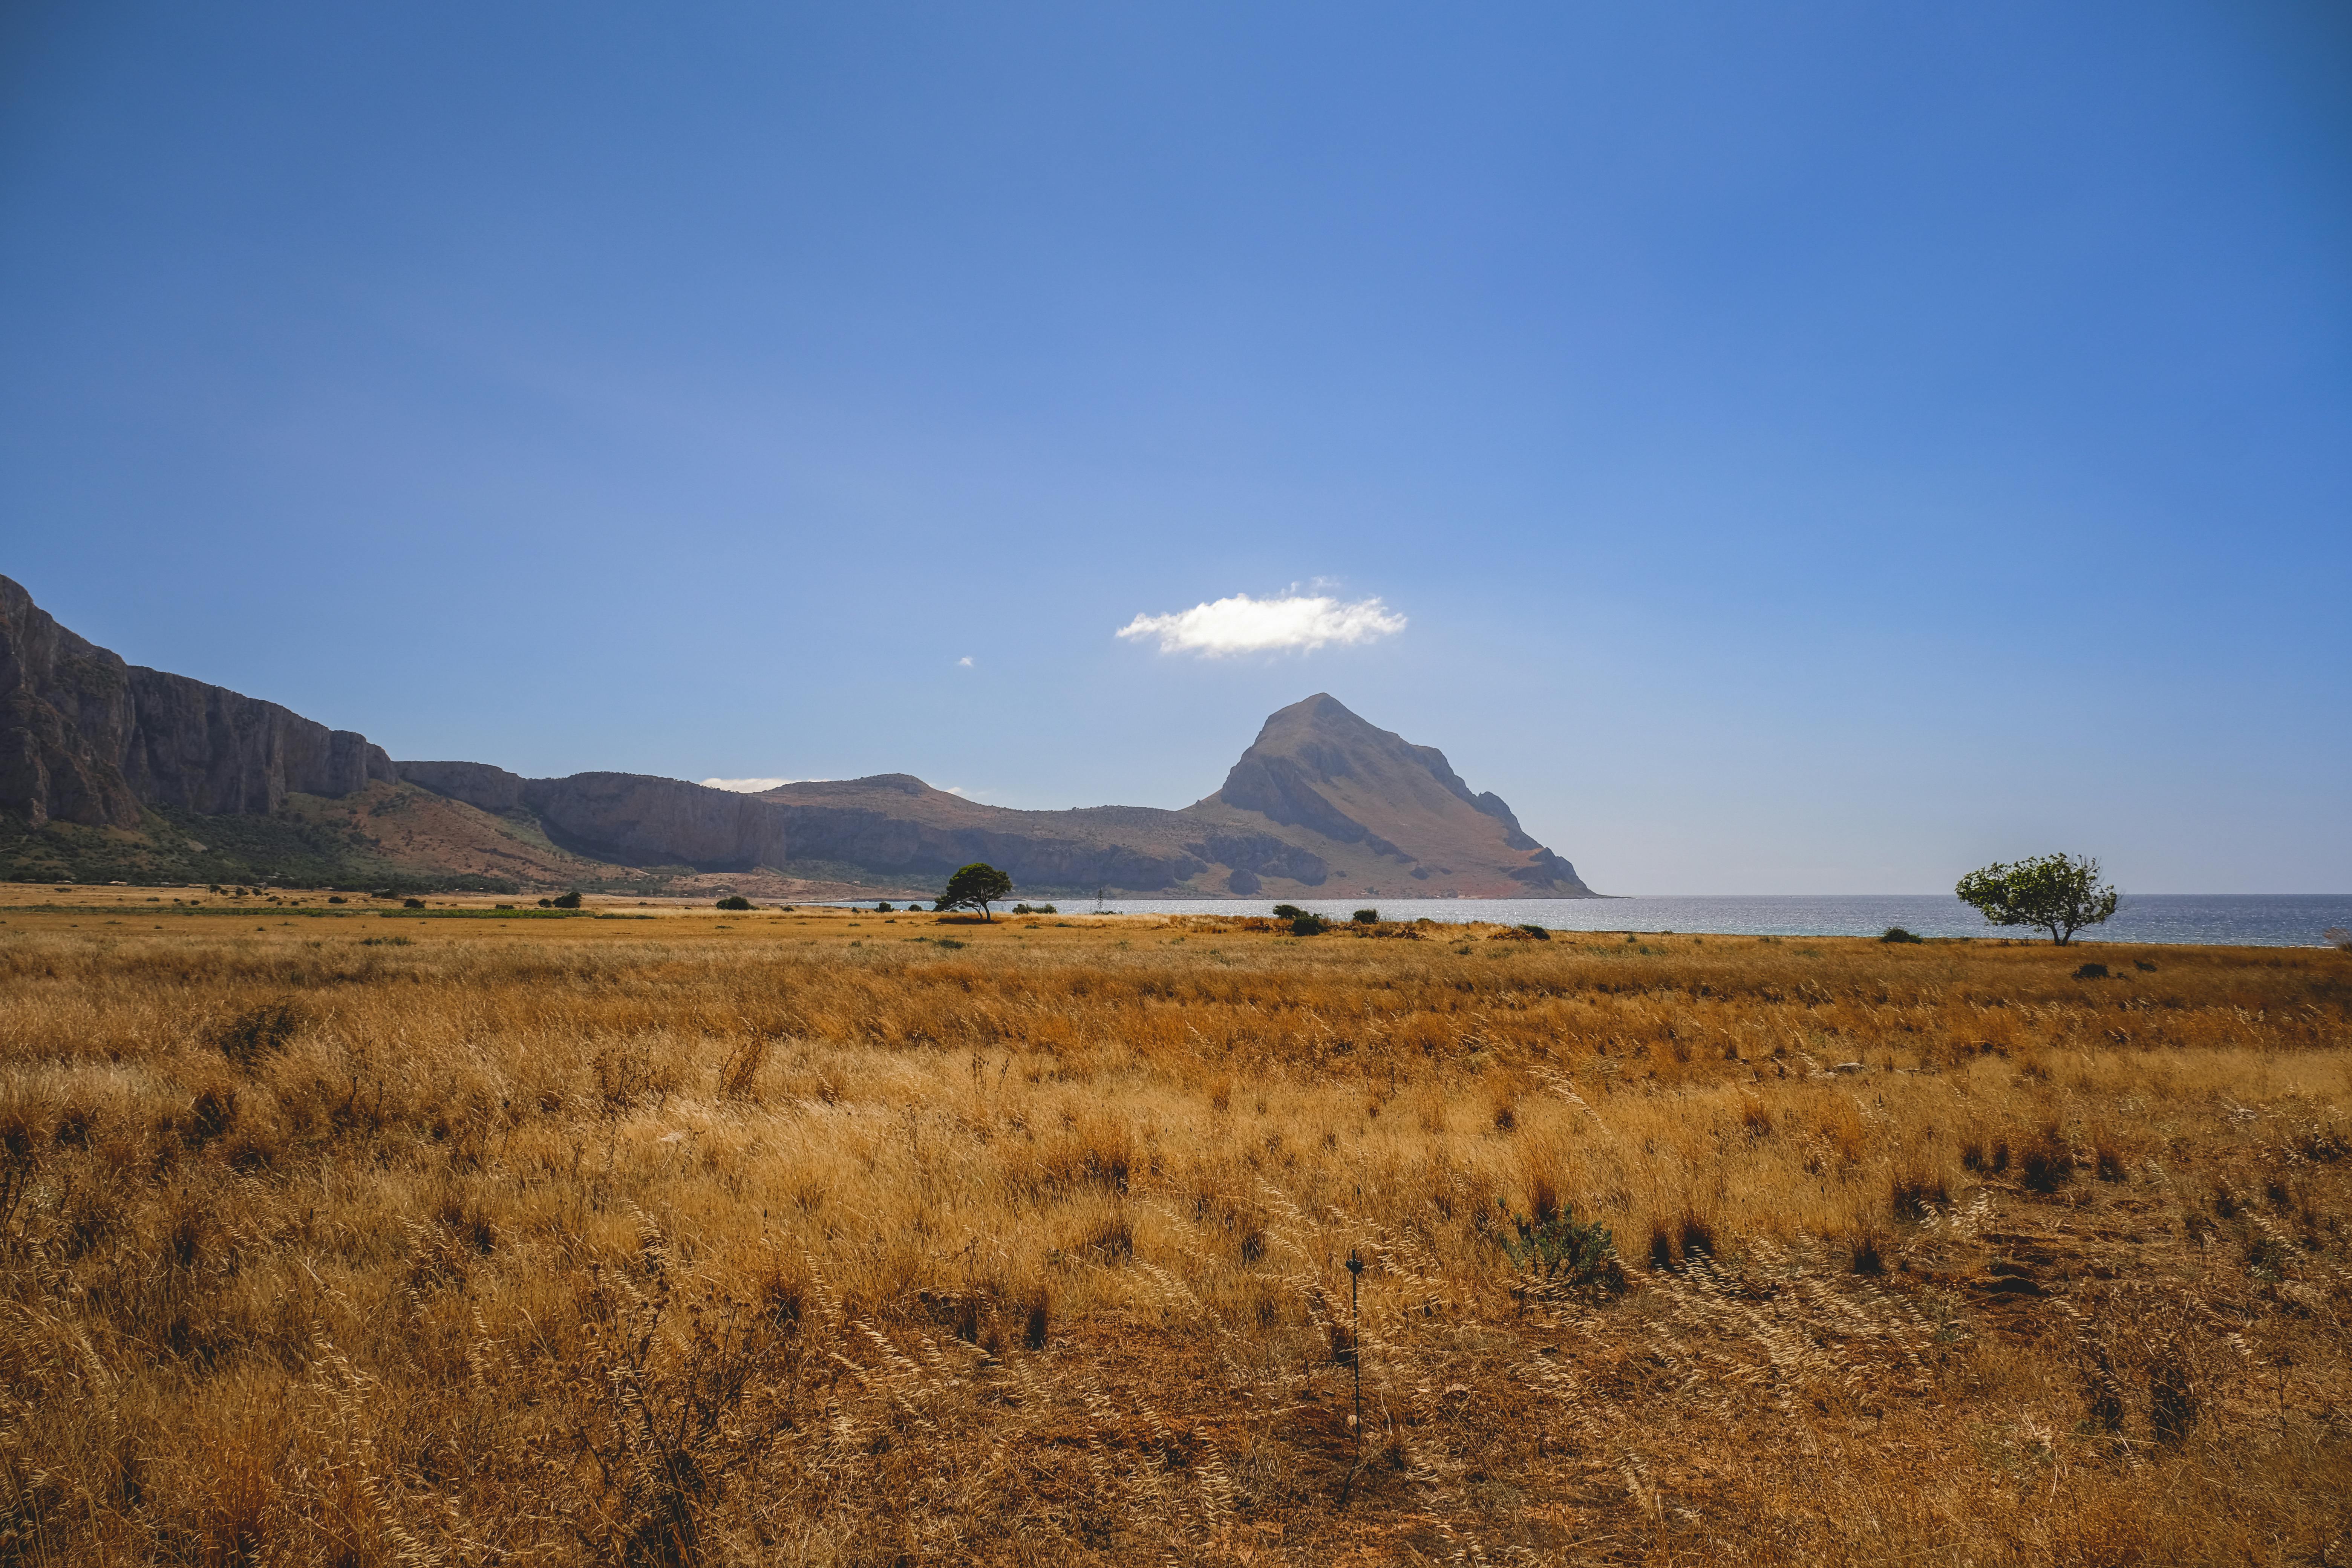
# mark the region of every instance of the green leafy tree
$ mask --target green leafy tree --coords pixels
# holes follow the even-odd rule
[[[2100,868],[2095,858],[2073,858],[2061,854],[2011,863],[1998,863],[1967,874],[1956,886],[1957,895],[1997,925],[2038,927],[2048,931],[2055,945],[2065,946],[2079,930],[2105,921],[2116,910],[2120,898],[2115,889],[2098,885]]]
[[[965,909],[980,911],[985,920],[992,920],[989,906],[1010,897],[1014,885],[1008,874],[986,863],[975,862],[962,867],[952,874],[935,907],[940,911]]]

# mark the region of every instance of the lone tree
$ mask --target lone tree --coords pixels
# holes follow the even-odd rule
[[[1007,899],[1014,887],[1009,875],[986,863],[975,862],[962,867],[951,875],[935,907],[940,912],[964,908],[980,911],[985,921],[992,921],[989,906]]]
[[[2034,926],[2048,930],[2055,945],[2066,946],[2078,930],[2105,921],[2116,910],[2120,897],[2113,888],[2098,886],[2099,863],[2092,858],[2072,858],[2060,854],[2013,863],[1998,863],[1967,874],[1955,887],[1958,898],[1979,910],[1993,925]]]

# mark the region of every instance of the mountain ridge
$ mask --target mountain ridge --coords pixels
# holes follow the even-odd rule
[[[588,886],[695,890],[719,877],[785,898],[926,888],[971,859],[1001,865],[1025,891],[1219,896],[1593,896],[1570,864],[1529,837],[1499,796],[1472,792],[1440,751],[1373,726],[1323,692],[1273,713],[1216,792],[1180,810],[1112,805],[1036,812],[976,803],[902,773],[792,784],[750,795],[659,776],[600,771],[535,779],[475,761],[396,761],[357,731],[331,730],[274,703],[125,661],[58,625],[16,582],[0,576],[0,874],[30,880],[103,872],[131,881],[250,879],[284,873],[344,885]]]

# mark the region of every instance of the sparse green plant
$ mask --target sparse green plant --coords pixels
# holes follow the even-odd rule
[[[1355,924],[1374,925],[1380,923],[1380,915],[1377,908],[1364,908],[1354,910],[1350,918]]]
[[[1615,1253],[1612,1230],[1597,1221],[1579,1222],[1570,1204],[1551,1205],[1546,1192],[1538,1191],[1531,1214],[1517,1215],[1497,1202],[1496,1225],[1490,1232],[1515,1266],[1544,1284],[1566,1288],[1595,1288],[1612,1293],[1625,1288],[1625,1275]]]
[[[1878,940],[1885,943],[1900,944],[1923,942],[1924,939],[1898,925],[1888,927]]]
[[[753,907],[751,900],[741,895],[730,895],[716,900],[715,906],[718,910],[733,912],[750,911]]]

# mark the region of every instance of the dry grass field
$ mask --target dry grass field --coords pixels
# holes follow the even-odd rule
[[[1301,939],[1219,918],[1001,919],[992,927],[834,911],[385,914],[311,896],[182,904],[116,889],[0,913],[0,1561],[33,1563],[2345,1563],[2352,1560],[2352,956],[2328,952],[1567,935],[1384,926]]]

